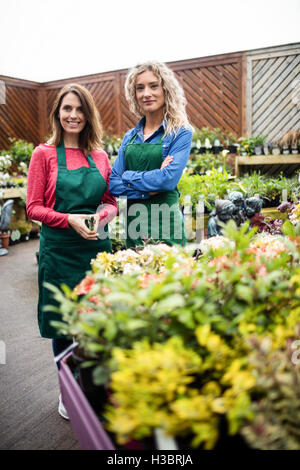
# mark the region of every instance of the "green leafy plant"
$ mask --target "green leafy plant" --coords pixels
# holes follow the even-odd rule
[[[252,401],[251,408],[253,412],[254,419],[241,429],[241,433],[252,448],[267,450],[300,450],[300,434],[299,430],[300,414],[300,363],[293,363],[292,339],[285,348],[272,349],[272,340],[267,337],[263,339],[252,338],[250,342],[251,352],[248,357],[248,362],[254,367],[256,378],[255,392],[256,398]],[[300,330],[297,335],[299,338]]]
[[[211,170],[207,171],[205,175],[190,175],[186,172],[179,181],[178,188],[180,192],[180,202],[183,207],[184,203],[184,199],[186,195],[190,195],[192,202],[194,212],[196,209],[196,204],[200,194],[203,198],[205,206],[210,210],[212,210],[214,206],[214,201],[217,199],[222,199],[227,193],[229,188],[229,184],[232,190],[238,190],[240,189],[238,185],[235,181],[229,183],[231,176],[227,172],[224,168],[222,173],[215,168],[211,168]]]
[[[249,138],[241,137],[237,140],[240,142],[241,149],[244,149],[246,152],[248,156],[250,156],[254,154],[255,142],[253,137],[247,137]]]
[[[239,182],[245,193],[249,198],[257,194],[268,202],[271,202],[277,199],[278,204],[281,199],[282,195],[282,190],[285,189],[287,190],[287,196],[289,200],[293,200],[295,192],[297,192],[298,184],[297,174],[290,178],[285,177],[281,172],[278,177],[265,176],[255,171],[249,175],[245,175],[237,180]]]
[[[263,146],[266,140],[266,137],[262,136],[255,136],[257,137],[253,137],[253,140],[254,146],[259,146],[259,147]]]
[[[206,153],[202,154],[191,154],[187,164],[187,168],[186,172],[191,175],[192,174],[204,174],[208,171],[214,168],[216,169],[223,168],[229,173],[232,169],[232,165],[229,164],[228,160],[224,159],[223,153],[215,154]]]
[[[108,154],[110,158],[117,155],[119,149],[121,145],[122,140],[119,136],[105,132],[104,133],[102,139],[104,149]]]
[[[224,228],[224,236],[211,238],[200,243],[201,255],[196,259],[191,256],[188,248],[170,247],[155,245],[136,252],[129,250],[114,255],[101,253],[92,270],[73,291],[64,285],[61,289],[48,285],[58,303],[56,311],[61,313],[63,321],[53,323],[61,333],[73,336],[95,365],[94,376],[95,383],[111,387],[111,400],[117,407],[108,406],[106,416],[108,428],[115,433],[121,444],[133,437],[138,438],[149,436],[155,427],[162,427],[166,433],[190,439],[191,445],[213,448],[218,440],[221,417],[226,417],[229,434],[234,435],[250,423],[256,412],[251,406],[257,401],[257,391],[260,387],[256,366],[250,359],[249,341],[255,334],[259,341],[270,336],[273,350],[284,348],[287,341],[295,336],[300,313],[300,284],[299,263],[300,239],[290,221],[283,224],[283,236],[266,236],[256,234],[256,229],[249,229],[248,223],[238,229],[231,220]],[[265,398],[267,391],[262,391]]]
[[[21,139],[12,138],[8,138],[11,143],[11,144],[8,150],[5,150],[1,151],[2,156],[3,155],[8,153],[16,164],[20,164],[22,162],[28,165],[34,149],[34,145],[25,141]]]

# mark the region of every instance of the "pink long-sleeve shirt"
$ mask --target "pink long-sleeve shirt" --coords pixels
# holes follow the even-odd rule
[[[68,219],[69,213],[62,213],[54,210],[56,185],[58,169],[57,160],[56,147],[45,144],[40,144],[34,151],[31,158],[28,172],[27,191],[27,202],[26,206],[27,214],[30,219],[42,222],[51,227],[64,228],[70,228],[68,224]],[[116,216],[118,211],[116,198],[110,195],[109,190],[109,182],[111,171],[110,163],[106,152],[102,151],[92,151],[91,155],[95,164],[106,182],[107,188],[99,204],[105,204],[105,208],[108,212],[105,222],[107,223]],[[74,170],[84,166],[89,167],[88,162],[82,150],[71,148],[66,148],[66,164],[68,170]]]

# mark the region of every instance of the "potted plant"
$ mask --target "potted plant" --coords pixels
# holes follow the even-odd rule
[[[267,137],[259,136],[258,136],[253,138],[254,147],[254,151],[255,155],[262,155],[263,153],[263,146],[265,142],[266,138]]]
[[[283,154],[287,154],[289,153],[294,154],[299,154],[299,150],[300,130],[289,130],[282,136],[279,142]]]
[[[10,235],[10,231],[2,232],[0,232],[0,240],[1,244],[0,248],[7,250],[9,245]]]
[[[193,126],[193,135],[191,149],[192,153],[196,154],[200,154],[205,153],[205,150],[203,137],[203,133],[200,129],[195,126]]]
[[[265,143],[264,143],[263,147],[263,151],[264,155],[269,155],[270,153],[270,144],[271,143],[267,142]]]
[[[196,148],[197,149],[197,153],[203,154],[204,153],[210,153],[212,148],[212,142],[213,144],[215,137],[216,139],[216,134],[214,130],[208,127],[201,127],[203,128],[199,129],[196,127],[194,127],[193,138],[193,150],[194,152]]]
[[[293,154],[297,154],[299,153],[300,141],[300,130],[296,131],[294,131],[292,132],[291,145],[291,153]]]
[[[102,138],[103,144],[103,146],[105,150],[108,154],[110,159],[114,156],[118,154],[118,151],[120,147],[122,139],[120,137],[113,134],[109,134],[106,130]]]
[[[237,137],[234,134],[230,132],[226,132],[224,137],[225,143],[226,146],[229,151],[229,153],[233,153],[233,154],[237,153],[237,152],[239,145],[237,141]]]
[[[223,147],[221,145],[220,140],[216,137],[213,142],[213,146],[212,149],[214,154],[219,154],[222,150]]]
[[[6,255],[8,252],[9,241],[10,237],[10,233],[9,228],[12,212],[14,201],[13,199],[10,199],[5,202],[1,208],[0,227],[0,244],[1,242],[0,251],[0,255]]]
[[[241,137],[238,139],[240,143],[240,155],[245,156],[250,156],[254,154],[254,146],[255,148],[254,139],[251,137],[247,138],[243,137]]]
[[[278,142],[272,142],[271,145],[271,150],[272,154],[276,156],[276,155],[280,155],[281,152],[280,147]]]
[[[213,128],[212,130],[212,134],[211,139],[213,143],[212,150],[213,153],[215,154],[219,154],[222,150],[224,146],[224,132],[219,128]]]

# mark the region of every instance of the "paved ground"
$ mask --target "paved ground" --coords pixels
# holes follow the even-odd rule
[[[57,372],[52,353],[51,340],[41,338],[38,329],[36,315],[37,293],[37,265],[34,253],[38,250],[39,240],[31,240],[9,247],[9,255],[0,257],[0,341],[4,341],[6,346],[6,364],[0,364],[0,449],[4,450],[78,450],[80,447],[69,422],[60,417],[57,411],[59,390]]]

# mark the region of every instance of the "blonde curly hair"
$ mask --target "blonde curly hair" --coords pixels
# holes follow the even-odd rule
[[[145,117],[137,102],[135,85],[137,76],[142,73],[148,70],[152,71],[156,76],[163,89],[165,102],[164,109],[164,119],[165,135],[178,132],[181,127],[189,128],[190,126],[185,108],[187,104],[183,89],[177,80],[173,71],[163,63],[155,61],[149,61],[142,64],[139,64],[134,67],[128,72],[125,83],[125,95],[132,113],[139,118]]]

